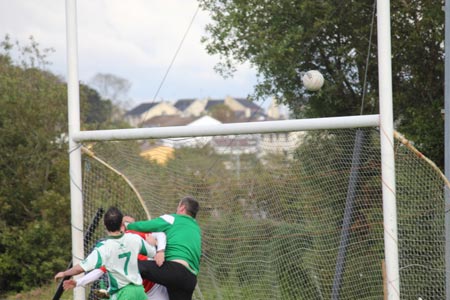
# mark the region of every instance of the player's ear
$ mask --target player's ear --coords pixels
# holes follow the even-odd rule
[[[180,202],[177,207],[176,213],[179,214],[181,213],[183,208],[183,204]]]

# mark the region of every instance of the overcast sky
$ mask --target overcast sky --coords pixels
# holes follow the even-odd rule
[[[126,79],[132,83],[129,95],[133,105],[152,101],[197,9],[197,0],[77,0],[79,79],[87,84],[96,73],[109,73]],[[200,10],[196,16],[185,40],[164,83],[157,96],[157,100],[176,100],[182,98],[223,98],[227,96],[245,97],[252,92],[256,79],[255,72],[248,66],[241,66],[233,78],[224,79],[213,71],[214,65],[219,61],[218,57],[208,56],[200,40],[204,33],[204,27],[209,21],[208,14]],[[24,45],[32,35],[42,48],[52,48],[56,51],[47,59],[53,64],[49,67],[53,73],[66,77],[66,39],[65,0],[0,0],[0,34],[1,40],[7,34]]]

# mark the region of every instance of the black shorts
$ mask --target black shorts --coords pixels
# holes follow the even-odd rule
[[[161,267],[157,266],[156,261],[144,260],[139,260],[138,265],[140,273],[143,278],[162,285],[166,286],[170,300],[191,300],[197,281],[197,277],[184,266],[178,262],[165,261]]]

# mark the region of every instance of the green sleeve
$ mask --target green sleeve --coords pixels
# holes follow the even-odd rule
[[[171,224],[167,222],[162,218],[160,217],[152,220],[140,221],[128,224],[127,229],[142,232],[163,232],[167,230],[171,225]]]

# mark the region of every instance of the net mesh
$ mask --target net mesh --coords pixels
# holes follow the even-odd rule
[[[174,212],[180,198],[191,194],[200,202],[201,210],[197,216],[202,232],[202,256],[197,288],[194,294],[195,299],[384,299],[384,258],[380,147],[379,132],[374,129],[341,129],[335,130],[152,140],[99,142],[87,145],[97,157],[106,162],[108,166],[89,155],[84,155],[83,190],[86,228],[100,206],[116,205],[139,220]],[[444,224],[444,205],[443,190],[446,183],[439,171],[422,159],[403,141],[396,139],[395,150],[401,299],[445,299]],[[92,241],[104,235],[103,226],[99,226]],[[85,251],[89,251],[93,244],[87,244]]]

